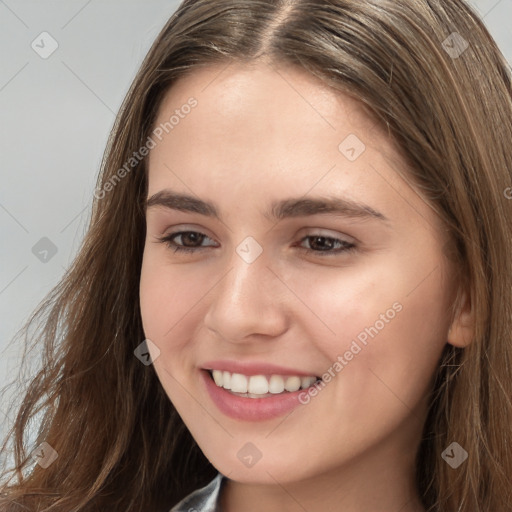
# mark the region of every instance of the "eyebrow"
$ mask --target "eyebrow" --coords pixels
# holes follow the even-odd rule
[[[290,198],[272,202],[268,212],[264,212],[264,216],[270,220],[281,220],[287,218],[325,214],[368,220],[372,219],[389,222],[388,218],[368,205],[357,202],[350,198],[332,197]],[[208,202],[189,195],[176,193],[165,188],[148,198],[145,205],[147,209],[154,207],[163,207],[169,209],[195,213],[214,218],[221,221],[219,210],[214,203]]]

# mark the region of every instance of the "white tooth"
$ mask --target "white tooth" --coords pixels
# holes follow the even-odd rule
[[[301,381],[300,377],[296,376],[291,376],[287,378],[285,382],[285,386],[284,386],[286,390],[292,392],[296,391],[301,388],[300,387],[301,385]]]
[[[217,386],[222,387],[223,385],[223,372],[219,370],[213,370],[212,375],[213,373],[213,378]]]
[[[301,380],[301,385],[302,389],[305,389],[311,386],[316,380],[316,378],[314,377],[302,377]]]
[[[231,391],[239,393],[247,393],[247,390],[248,380],[246,376],[241,374],[233,373],[231,376]]]
[[[269,382],[268,389],[269,392],[274,394],[278,394],[283,392],[285,387],[284,386],[284,378],[278,375],[272,375]]]
[[[231,388],[231,375],[229,372],[225,371],[223,373],[223,385],[224,389],[230,390]]]
[[[257,375],[255,376],[251,376],[249,380],[248,387],[248,392],[254,394],[258,394],[260,395],[268,393],[269,389],[269,385],[267,380],[265,376],[261,375]]]

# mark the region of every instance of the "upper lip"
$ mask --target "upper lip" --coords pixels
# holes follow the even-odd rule
[[[286,367],[264,362],[245,362],[230,360],[216,360],[212,361],[208,361],[202,364],[202,368],[206,370],[218,370],[241,374],[248,376],[257,375],[262,375],[305,376],[315,376],[315,372],[308,372]]]

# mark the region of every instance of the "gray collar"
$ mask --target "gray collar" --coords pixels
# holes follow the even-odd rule
[[[223,475],[220,473],[206,486],[196,490],[187,496],[171,509],[169,512],[220,512],[218,500],[223,479]]]

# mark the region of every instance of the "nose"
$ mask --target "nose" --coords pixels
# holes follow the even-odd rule
[[[247,263],[234,251],[233,257],[228,262],[227,272],[221,280],[212,290],[208,311],[204,319],[205,326],[220,338],[231,343],[246,343],[250,338],[263,336],[272,339],[281,335],[287,329],[287,314],[286,305],[290,298],[290,292],[274,270],[270,268],[264,251],[254,262]]]

